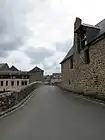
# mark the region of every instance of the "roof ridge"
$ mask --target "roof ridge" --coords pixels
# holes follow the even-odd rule
[[[35,72],[39,70],[40,71],[44,71],[42,69],[37,66],[34,67],[34,68],[29,71],[30,72],[35,71]]]
[[[14,71],[16,71],[14,70],[19,71],[13,64],[10,69],[10,70]]]
[[[97,26],[103,22],[104,20],[105,22],[105,19],[102,20],[95,25],[96,26]]]
[[[94,25],[83,23],[81,24],[84,26],[86,26],[92,28],[101,29],[99,27]]]

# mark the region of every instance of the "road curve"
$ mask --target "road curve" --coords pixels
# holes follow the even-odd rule
[[[29,101],[24,107],[8,116],[4,118],[0,119],[0,140],[104,140],[105,138],[105,108],[100,105],[92,103],[83,99],[76,97],[72,95],[65,94],[65,92],[56,87],[52,86],[42,86],[36,90],[36,94]]]

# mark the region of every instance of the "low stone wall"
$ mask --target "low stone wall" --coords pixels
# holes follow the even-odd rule
[[[64,85],[60,83],[56,85],[58,86],[58,87],[69,92],[73,94],[73,93],[76,94],[81,95],[87,98],[94,99],[101,101],[105,103],[105,93],[101,93],[103,92],[100,93],[95,91],[88,91],[86,92],[85,90],[85,94],[83,91],[79,91],[70,89],[67,85]]]
[[[24,99],[38,87],[43,83],[40,82],[34,82],[32,83],[27,86],[23,88],[19,91],[18,92],[16,91],[7,92],[3,93],[0,94],[0,111],[4,111],[14,106]]]

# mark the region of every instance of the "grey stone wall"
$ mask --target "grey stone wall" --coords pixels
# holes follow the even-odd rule
[[[84,92],[86,94],[102,93],[105,94],[105,38],[90,46],[89,49],[90,62],[89,64],[85,64],[84,57],[84,51],[82,50],[79,54],[75,54],[73,57],[73,69],[71,69],[69,68],[69,64],[70,60],[69,59],[64,62],[61,66],[62,76],[62,85],[66,88],[72,91],[80,92]]]
[[[36,82],[34,81],[39,81],[43,82],[44,80],[43,72],[36,72],[34,73],[29,73],[30,77],[29,78],[29,83]]]

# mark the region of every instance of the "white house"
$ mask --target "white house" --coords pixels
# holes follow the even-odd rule
[[[60,83],[61,81],[61,73],[53,73],[51,77],[50,83],[53,84]]]
[[[10,68],[9,67],[7,64],[0,64],[0,91],[12,91],[10,90],[14,91],[12,90],[18,91],[22,88],[28,85],[29,83],[29,74],[26,72],[19,71],[18,69],[13,66]]]

